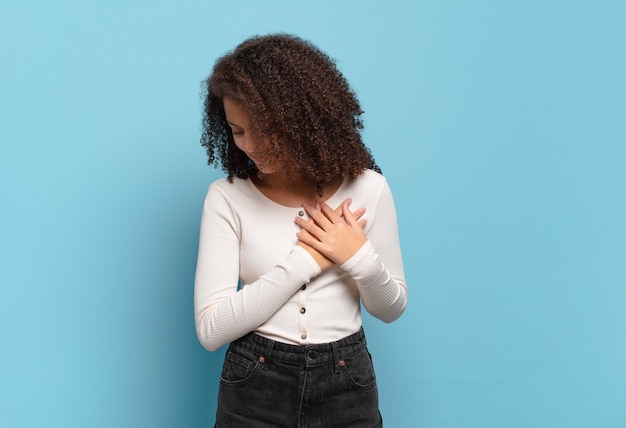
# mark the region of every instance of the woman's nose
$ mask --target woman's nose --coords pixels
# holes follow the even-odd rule
[[[255,151],[256,147],[254,140],[246,136],[244,139],[243,144],[243,149],[245,152],[252,153]]]
[[[251,145],[248,141],[247,139],[245,140],[244,140],[240,146],[240,147],[244,152],[249,153],[251,149]]]

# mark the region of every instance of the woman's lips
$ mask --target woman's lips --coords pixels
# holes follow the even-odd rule
[[[258,164],[259,162],[263,162],[264,160],[264,156],[260,156],[256,155],[248,154],[248,156],[253,162]]]
[[[254,163],[259,170],[265,173],[270,173],[274,172],[273,164],[270,157],[263,155],[254,155],[248,154],[249,159]]]

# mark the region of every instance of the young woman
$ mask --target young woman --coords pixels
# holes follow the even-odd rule
[[[372,315],[386,322],[392,322],[404,312],[407,296],[394,205],[390,189],[360,135],[362,111],[356,97],[332,60],[310,43],[286,34],[250,38],[218,61],[206,82],[202,142],[207,151],[209,164],[219,164],[228,176],[211,184],[203,209],[195,285],[195,317],[198,336],[203,346],[211,352],[230,342],[220,380],[216,427],[382,427],[375,376],[361,324],[361,303]]]

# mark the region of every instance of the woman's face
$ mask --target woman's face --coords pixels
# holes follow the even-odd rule
[[[223,102],[226,119],[230,127],[235,145],[247,155],[255,164],[260,172],[267,174],[273,173],[277,168],[277,163],[276,159],[268,155],[264,150],[267,146],[267,141],[259,141],[253,136],[250,128],[248,115],[243,106],[229,97],[224,97]]]

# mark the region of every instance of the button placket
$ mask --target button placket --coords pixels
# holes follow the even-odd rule
[[[298,294],[299,328],[301,335],[301,339],[304,341],[307,337],[307,322],[306,297],[307,293],[303,290],[307,289],[305,284],[301,289],[301,292],[296,294]]]
[[[306,293],[304,292],[307,288],[307,284],[303,284],[300,289],[301,293],[298,293],[299,319],[300,340],[305,344],[308,337],[307,330],[306,297]],[[304,220],[309,219],[304,209],[300,208],[297,212],[298,217]]]
[[[308,216],[305,210],[303,209],[298,209],[296,212],[296,218],[298,218],[305,221],[308,220]],[[296,221],[294,221],[293,224],[295,232],[297,233],[302,231],[301,227],[298,225]]]

